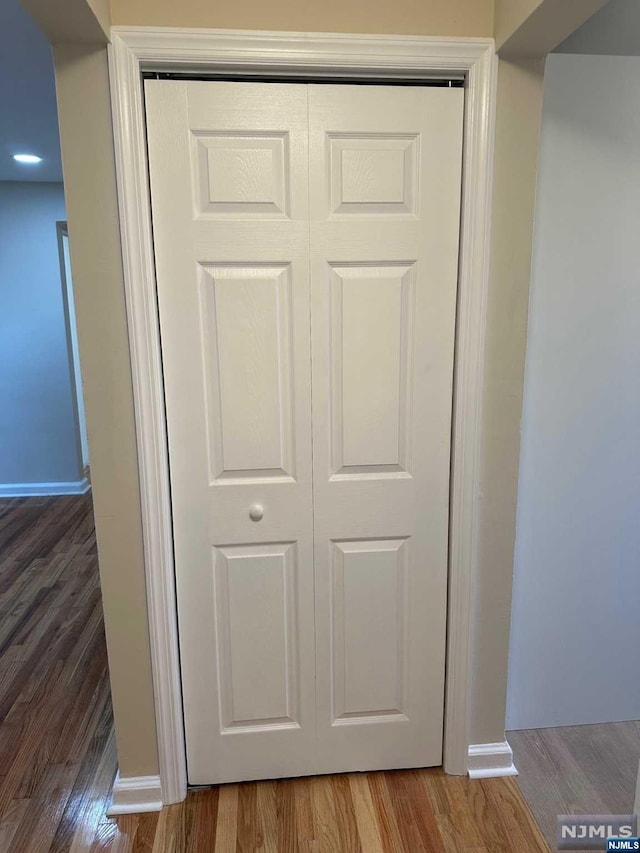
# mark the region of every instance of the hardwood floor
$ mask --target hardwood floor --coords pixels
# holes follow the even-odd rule
[[[388,853],[534,853],[548,849],[513,779],[475,780],[445,776],[440,769],[344,775],[245,784],[190,791],[185,802],[155,813],[110,819],[105,816],[116,765],[91,503],[89,496],[0,501],[0,853],[128,851],[158,853]]]
[[[241,853],[257,851],[268,853],[437,853],[494,853],[501,851],[528,853],[548,850],[512,779],[496,779],[473,783],[465,778],[446,777],[440,770],[427,770],[329,776],[272,782],[248,783],[190,792],[185,803],[163,809],[160,814],[120,818],[117,829],[102,826],[104,842],[110,836],[115,849],[178,853],[210,851],[217,853]]]
[[[111,709],[92,509],[90,496],[2,500],[0,508],[0,851],[67,850],[75,830],[76,818],[90,792],[87,785],[101,759],[112,728]]]
[[[556,820],[558,814],[628,814],[633,812],[634,798],[640,753],[640,721],[516,731],[508,732],[508,740],[513,749],[515,763],[519,771],[518,784],[551,847],[556,844]]]

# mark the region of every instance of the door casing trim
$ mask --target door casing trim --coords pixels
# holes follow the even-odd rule
[[[147,163],[142,71],[224,72],[235,75],[256,74],[343,79],[374,77],[393,81],[401,78],[463,76],[465,85],[464,152],[454,378],[449,541],[447,641],[444,737],[444,770],[460,776],[468,772],[471,665],[472,590],[477,561],[477,517],[489,258],[495,98],[497,62],[493,39],[454,39],[429,37],[113,27],[109,58],[119,207],[140,478],[146,583],[162,803],[180,802],[186,796],[187,778],[179,659],[168,456]]]

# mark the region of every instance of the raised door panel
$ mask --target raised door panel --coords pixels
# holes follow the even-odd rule
[[[370,540],[332,543],[332,582],[331,615],[333,650],[332,669],[333,725],[350,725],[367,720],[398,718],[405,721],[406,687],[406,666],[408,662],[407,577],[407,540]]]
[[[222,547],[214,551],[214,581],[218,655],[217,661],[220,698],[222,733],[249,731],[258,727],[269,729],[276,727],[299,728],[297,701],[299,676],[297,653],[298,622],[295,593],[299,568],[295,543],[244,546]]]
[[[462,147],[463,91],[443,88],[310,86],[310,180],[312,300],[312,353],[317,693],[319,770],[325,772],[433,765],[441,762],[445,641],[450,441]]]
[[[293,363],[291,325],[291,270],[289,265],[248,265],[240,263],[232,266],[202,267],[204,293],[203,324],[207,380],[210,475],[212,481],[236,482],[248,478],[295,477],[293,435],[295,424],[292,381]]]
[[[309,291],[308,260],[307,94],[305,86],[184,81],[146,81],[150,174],[169,443],[179,628],[189,782],[204,784],[314,772],[316,749],[314,672]]]
[[[414,134],[382,133],[334,133],[327,133],[328,165],[330,188],[330,210],[332,215],[362,216],[367,214],[416,216],[417,211],[416,179],[418,170],[418,136]]]
[[[231,132],[221,133],[193,132],[192,137],[193,153],[196,215],[205,218],[229,216],[240,218],[288,217],[290,208],[289,189],[289,141],[287,132],[271,134],[245,131],[242,135]]]
[[[380,476],[386,473],[407,472],[410,452],[410,431],[415,273],[413,264],[402,263],[331,266],[331,351],[332,479],[365,474]]]

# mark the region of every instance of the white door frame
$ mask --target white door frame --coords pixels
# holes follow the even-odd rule
[[[373,78],[386,80],[462,76],[466,87],[462,209],[453,410],[444,768],[450,774],[468,773],[471,595],[477,557],[477,513],[490,227],[496,63],[493,40],[359,35],[115,27],[112,31],[110,66],[119,205],[141,489],[146,581],[162,798],[164,805],[183,800],[187,783],[179,662],[167,441],[148,182],[142,71],[222,72],[236,76],[249,75],[328,77],[335,79]]]

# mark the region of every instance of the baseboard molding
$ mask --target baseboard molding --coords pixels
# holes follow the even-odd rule
[[[519,775],[513,761],[513,751],[506,740],[502,742],[483,744],[473,744],[469,746],[468,755],[468,772],[470,778],[477,779]]]
[[[84,494],[90,490],[90,482],[85,476],[81,480],[65,482],[37,483],[5,484],[0,484],[0,498],[44,496],[69,495],[79,495]]]
[[[135,813],[152,812],[161,810],[162,806],[160,777],[158,775],[121,778],[118,770],[114,782],[111,805],[107,811],[107,816],[114,816]]]

